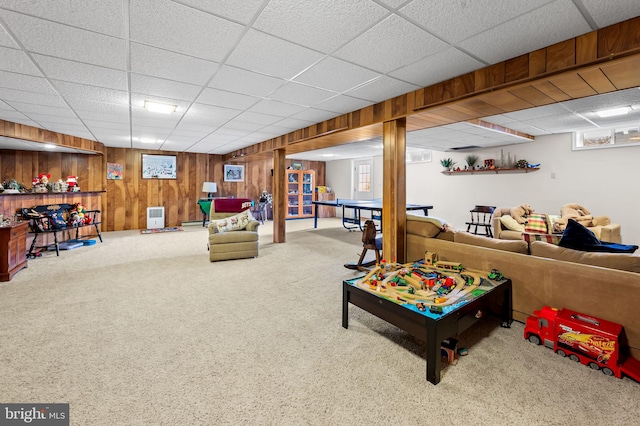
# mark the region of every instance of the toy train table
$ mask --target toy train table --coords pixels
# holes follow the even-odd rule
[[[365,276],[343,281],[342,327],[348,328],[348,304],[350,303],[398,327],[422,341],[426,342],[426,379],[433,384],[440,383],[441,367],[441,342],[461,333],[479,320],[485,313],[496,313],[502,318],[501,325],[508,328],[512,322],[512,282],[496,271],[487,272],[465,268],[461,265],[453,262],[437,262],[434,255],[427,253],[425,260],[411,264],[387,263],[383,261]]]

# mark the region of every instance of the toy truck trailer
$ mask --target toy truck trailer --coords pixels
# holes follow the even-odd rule
[[[622,325],[582,314],[566,309],[558,309],[545,306],[540,310],[534,311],[534,315],[528,317],[524,331],[524,338],[537,345],[543,344],[561,356],[567,356],[572,360],[586,365],[595,370],[601,370],[604,374],[620,378],[625,375],[634,380],[640,382],[640,361],[633,358],[622,352],[620,341],[623,331]]]

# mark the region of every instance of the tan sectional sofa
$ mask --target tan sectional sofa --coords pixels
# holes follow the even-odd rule
[[[475,235],[464,232],[442,231],[438,224],[425,217],[407,215],[407,261],[422,259],[425,251],[435,252],[441,260],[461,262],[464,266],[485,270],[497,269],[512,280],[514,319],[523,323],[536,310],[546,305],[559,308],[566,308],[618,323],[623,325],[634,357],[640,358],[640,317],[638,311],[640,304],[640,255],[581,252],[538,241],[532,242],[530,246],[523,240],[502,240]]]

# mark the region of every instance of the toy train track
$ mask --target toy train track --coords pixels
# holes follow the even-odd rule
[[[355,284],[364,290],[400,304],[414,305],[419,311],[452,305],[463,299],[483,282],[482,275],[487,276],[486,272],[465,269],[459,264],[451,262],[436,262],[431,265],[420,263],[407,264],[387,263],[383,261]]]

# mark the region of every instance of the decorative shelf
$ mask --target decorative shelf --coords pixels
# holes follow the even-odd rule
[[[487,170],[471,170],[449,171],[442,171],[441,173],[446,175],[467,174],[482,174],[493,173],[497,174],[502,173],[526,173],[538,171],[541,168],[536,167],[534,168],[522,168],[524,169],[516,168],[510,168]]]

